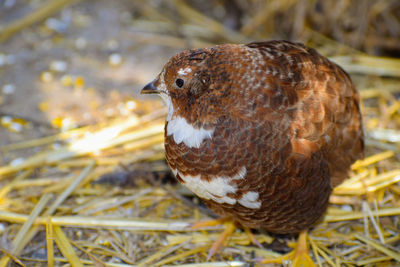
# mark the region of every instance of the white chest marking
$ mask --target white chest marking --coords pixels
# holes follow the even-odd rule
[[[175,143],[180,144],[178,143],[184,142],[184,144],[190,148],[199,148],[202,142],[207,139],[211,139],[214,131],[213,129],[207,130],[203,128],[195,129],[191,124],[187,123],[186,119],[179,116],[174,116],[168,121],[167,132],[167,136],[173,136]]]
[[[235,194],[237,191],[237,186],[229,182],[232,180],[240,180],[245,178],[247,172],[245,167],[242,167],[234,176],[230,177],[218,176],[214,177],[209,181],[201,179],[201,175],[192,176],[188,175],[184,176],[174,169],[172,170],[175,175],[179,174],[180,178],[184,181],[185,186],[186,186],[197,195],[201,198],[214,201],[218,203],[225,203],[233,205],[236,203],[236,199],[227,195],[230,193]],[[254,192],[249,192],[243,196],[238,202],[244,206],[252,208],[256,208],[254,204],[249,204],[253,202],[258,198],[258,193],[257,196],[248,193],[256,193]],[[249,196],[244,199],[243,201],[243,197],[247,195]],[[245,205],[240,202],[241,201],[246,204]],[[259,204],[257,208],[261,205]],[[248,204],[250,205],[246,206]]]
[[[241,199],[238,200],[239,203],[244,206],[248,208],[254,209],[258,209],[261,207],[261,203],[258,199],[259,197],[259,193],[257,192],[250,191],[243,195],[242,195]]]

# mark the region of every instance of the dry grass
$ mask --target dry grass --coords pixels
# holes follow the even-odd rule
[[[209,262],[204,264],[208,250],[223,227],[191,230],[190,224],[208,217],[200,205],[187,199],[193,197],[176,184],[162,183],[154,177],[166,174],[162,142],[165,109],[161,107],[144,114],[142,109],[126,117],[95,125],[90,125],[54,135],[0,147],[2,154],[18,151],[40,151],[21,158],[15,158],[6,165],[0,167],[0,224],[1,242],[8,245],[0,249],[0,267],[5,266],[11,261],[18,265],[79,266],[89,265],[102,266],[247,266],[257,258],[278,256],[277,252],[252,246],[245,232],[237,229],[224,249]],[[142,15],[135,25],[146,28],[146,32],[135,34],[144,43],[161,43],[173,47],[201,46],[216,42],[244,42],[275,34],[270,27],[279,11],[294,15],[288,24],[301,24],[293,28],[294,34],[340,64],[352,75],[361,93],[367,148],[366,158],[353,164],[350,178],[334,190],[327,213],[310,233],[311,254],[319,266],[397,265],[400,261],[400,166],[399,162],[400,122],[400,60],[367,55],[330,39],[312,29],[305,23],[314,12],[306,10],[293,14],[297,1],[251,1],[251,5],[260,7],[245,14],[243,23],[236,31],[182,0],[177,0],[167,5],[173,12],[164,12],[143,1],[135,2]],[[128,173],[128,179],[135,181],[133,186],[119,186],[96,182],[111,173],[115,181],[123,173]],[[368,8],[370,21],[381,13],[376,10],[385,10],[386,1],[378,1]],[[358,47],[363,47],[340,27],[334,34],[342,36],[343,42]],[[258,232],[255,237],[262,243],[270,244],[274,241],[287,242],[285,238],[273,237]],[[174,12],[182,22],[179,27],[180,35],[161,35],[157,29],[177,30],[176,19],[172,16]],[[375,39],[366,43],[365,50],[379,41]],[[386,23],[379,21],[376,27],[385,28]],[[369,21],[356,21],[360,28]],[[334,19],[342,19],[340,9]],[[321,22],[321,15],[315,14],[314,19]],[[306,1],[299,1],[308,7],[312,6]],[[396,22],[388,19],[388,26]],[[349,1],[341,1],[345,5],[350,5]],[[372,37],[362,35],[368,40]]]

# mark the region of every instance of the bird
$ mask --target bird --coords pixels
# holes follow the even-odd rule
[[[168,108],[166,119],[164,139],[166,161],[179,182],[190,189],[217,214],[250,229],[263,229],[268,232],[280,234],[300,234],[299,243],[304,247],[306,233],[326,211],[332,189],[346,179],[352,163],[363,157],[364,147],[359,95],[348,74],[339,66],[320,54],[314,49],[299,43],[281,40],[274,40],[245,44],[223,44],[210,47],[185,50],[170,58],[156,78],[141,90],[141,94],[158,94],[165,102]],[[307,250],[298,248],[301,254]]]

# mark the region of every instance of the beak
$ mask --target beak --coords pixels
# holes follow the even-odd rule
[[[149,94],[160,93],[160,92],[156,86],[155,87],[155,82],[158,80],[156,79],[146,85],[141,91],[140,93],[143,94]]]

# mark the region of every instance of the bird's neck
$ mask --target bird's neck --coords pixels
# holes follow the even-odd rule
[[[208,139],[212,139],[215,127],[204,127],[201,125],[195,125],[189,122],[185,117],[177,115],[172,115],[170,119],[166,123],[166,136],[172,136],[176,144],[183,143],[190,148],[199,148],[204,141]]]

